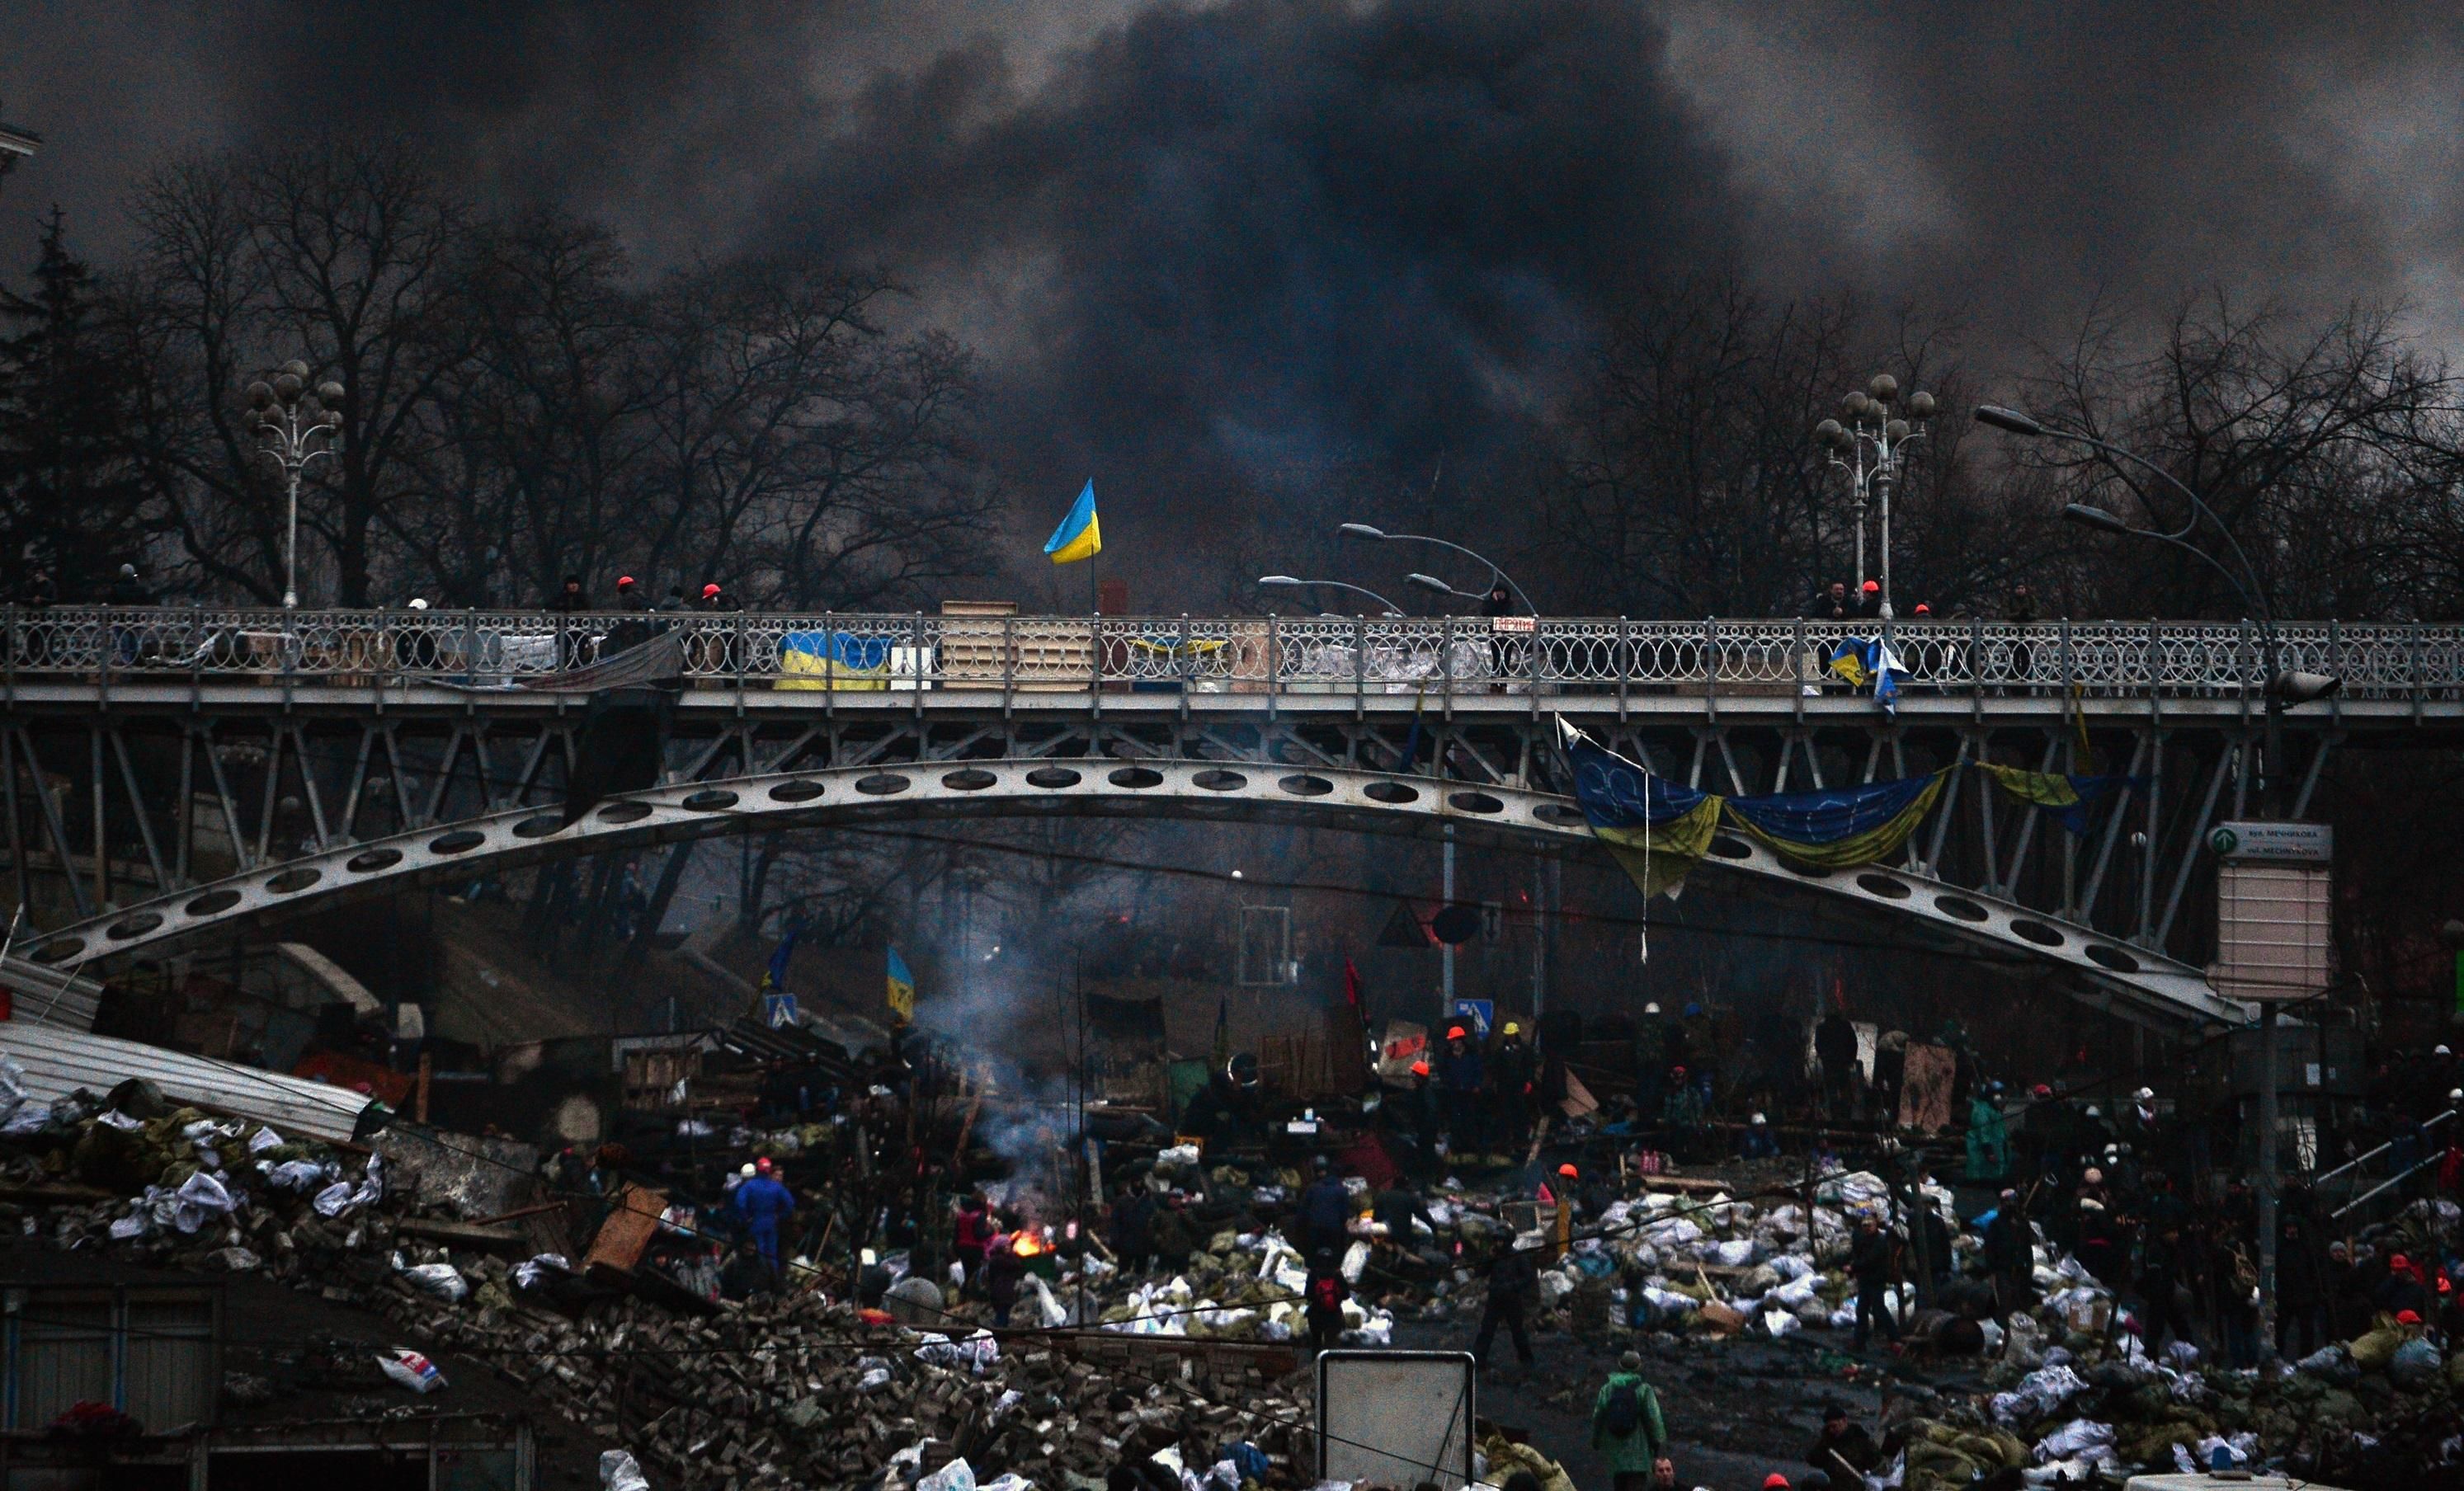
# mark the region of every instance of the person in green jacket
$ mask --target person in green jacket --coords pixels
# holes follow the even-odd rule
[[[1968,1131],[1966,1178],[1969,1184],[1999,1183],[2009,1172],[2009,1145],[2006,1120],[1997,1103],[2002,1085],[1995,1083],[1970,1096]]]
[[[1642,1362],[1639,1353],[1629,1350],[1620,1355],[1618,1366],[1599,1390],[1591,1417],[1592,1448],[1604,1454],[1614,1476],[1614,1491],[1643,1491],[1650,1485],[1654,1463],[1663,1453],[1669,1437],[1655,1391],[1640,1375]]]

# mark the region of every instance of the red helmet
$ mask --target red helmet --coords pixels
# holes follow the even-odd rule
[[[757,1157],[756,1166],[758,1173],[767,1174],[773,1170],[773,1161],[769,1156]]]
[[[1879,593],[1880,587],[1878,581],[1868,580],[1863,584],[1861,588],[1864,593],[1871,594]]]
[[[1450,1040],[1463,1039],[1466,1038],[1465,1028],[1458,1024],[1449,1027],[1446,1033],[1446,1039]]]
[[[721,587],[716,583],[706,583],[701,592],[702,596],[707,599],[718,596],[721,592]]]
[[[1577,1167],[1571,1163],[1565,1163],[1558,1166],[1557,1173],[1561,1176],[1568,1178],[1577,1178],[1578,1174]]]

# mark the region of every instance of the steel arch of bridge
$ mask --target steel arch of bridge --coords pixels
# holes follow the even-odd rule
[[[557,807],[519,806],[334,847],[172,892],[56,929],[28,942],[24,954],[45,963],[77,963],[154,950],[209,931],[427,882],[566,856],[739,833],[909,819],[1047,813],[1295,822],[1419,832],[1448,823],[1469,832],[1573,845],[1594,841],[1570,799],[1527,789],[1349,769],[1166,760],[1001,758],[873,764],[679,783],[608,799],[567,826]],[[1827,874],[1792,866],[1759,844],[1723,833],[1700,874],[1749,876],[1919,925],[1945,940],[2021,954],[2074,976],[2075,996],[2144,1023],[2176,1026],[2227,1024],[2243,1017],[2240,1007],[2214,995],[2195,969],[2006,900],[1883,866]]]

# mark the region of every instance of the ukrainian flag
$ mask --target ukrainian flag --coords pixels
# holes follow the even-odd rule
[[[1878,782],[1859,787],[1726,800],[1727,820],[1776,850],[1812,866],[1840,868],[1874,863],[1898,851],[1939,798],[1948,768],[1919,777]]]
[[[1069,511],[1044,547],[1044,551],[1056,565],[1088,559],[1100,553],[1102,546],[1093,483],[1090,477]]]
[[[2017,800],[2057,813],[2065,829],[2077,837],[2083,837],[2089,832],[2091,808],[2113,790],[2137,791],[2143,786],[2139,779],[2132,777],[2043,773],[1981,761],[1978,765],[2006,792]]]
[[[895,948],[891,946],[887,953],[887,986],[886,1002],[891,1011],[903,1021],[913,1021],[915,989],[913,976]]]

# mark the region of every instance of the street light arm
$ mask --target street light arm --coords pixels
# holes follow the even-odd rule
[[[1386,539],[1426,542],[1457,552],[1490,569],[1494,580],[1507,585],[1531,615],[1539,615],[1538,610],[1523,588],[1496,563],[1463,545],[1430,536],[1388,533],[1383,536]]]
[[[1279,576],[1262,577],[1260,583],[1287,588],[1301,588],[1322,586],[1350,591],[1365,596],[1377,603],[1393,615],[1399,616],[1406,614],[1400,606],[1376,592],[1353,583],[1331,580],[1316,580]]]
[[[2216,526],[2241,566],[2251,587],[2246,592],[2236,581],[2234,587],[2247,604],[2273,627],[2272,605],[2253,602],[2253,592],[2263,593],[2265,589],[2253,563],[2230,526],[2189,487],[2157,463],[2133,451],[2086,434],[2037,425],[2034,433],[2092,448],[2114,459],[2137,465],[2180,493],[2192,508],[2192,517],[2183,528],[2167,535],[2149,530],[2132,531],[2190,548],[2184,540],[2201,515]],[[2215,565],[2215,559],[2192,546],[2191,551]]]

